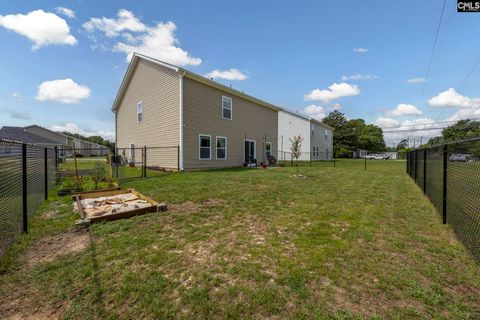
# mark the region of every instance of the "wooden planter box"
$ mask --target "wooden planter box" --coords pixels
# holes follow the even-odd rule
[[[73,195],[72,200],[76,201],[77,207],[82,219],[82,220],[76,224],[88,225],[100,221],[109,221],[127,218],[152,212],[166,211],[167,207],[165,204],[160,204],[154,200],[132,189],[125,190],[115,189],[110,189],[108,190],[104,190],[89,192],[84,192]],[[133,194],[139,199],[147,202],[150,206],[133,209],[116,213],[106,213],[102,215],[90,217],[87,217],[81,200],[88,199],[92,199],[104,197],[112,197],[120,195],[126,195],[129,194]]]

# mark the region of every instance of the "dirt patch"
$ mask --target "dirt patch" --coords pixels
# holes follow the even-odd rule
[[[203,201],[202,204],[202,205],[207,206],[217,206],[222,205],[225,201],[221,199],[214,198],[210,198],[208,199]]]
[[[89,245],[89,234],[85,231],[75,231],[42,238],[26,253],[26,260],[29,265],[34,265],[41,262],[48,262],[53,261],[60,257],[65,255],[82,251]]]
[[[173,204],[169,205],[169,211],[178,212],[189,213],[193,213],[199,210],[199,205],[191,201],[188,201],[183,203],[177,204]]]

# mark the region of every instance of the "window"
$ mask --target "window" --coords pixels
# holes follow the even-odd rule
[[[228,97],[222,96],[222,118],[231,120],[232,118],[232,99]]]
[[[329,130],[325,129],[325,140],[328,140],[328,131]]]
[[[143,121],[143,102],[141,101],[137,103],[137,123],[139,123]]]
[[[271,155],[272,157],[272,146],[271,142],[266,142],[266,156],[267,160]]]
[[[199,159],[202,160],[210,160],[211,158],[211,136],[207,135],[199,135]]]
[[[226,160],[227,158],[227,138],[223,137],[216,137],[216,159],[219,160]]]

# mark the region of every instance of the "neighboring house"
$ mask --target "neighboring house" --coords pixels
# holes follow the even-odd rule
[[[116,144],[119,148],[118,154],[135,158],[135,149],[141,147],[163,147],[156,149],[147,149],[147,166],[155,166],[175,170],[190,170],[212,168],[237,167],[250,162],[266,162],[268,155],[276,155],[278,131],[278,107],[173,65],[135,53],[132,58],[112,108],[116,122]]]
[[[27,131],[24,127],[3,126],[0,130],[0,138],[3,139],[16,141],[25,143],[29,143],[33,144],[42,145],[46,147],[51,147],[56,146],[59,144],[55,141]]]
[[[278,110],[278,160],[291,160],[291,152],[290,147],[292,138],[299,135],[304,138],[301,149],[302,153],[299,159],[304,161],[315,160],[329,160],[333,158],[333,128],[319,121],[309,117],[283,109]]]
[[[77,153],[86,156],[96,155],[97,156],[109,155],[109,150],[107,147],[88,141],[76,138],[63,133],[50,130],[37,125],[33,125],[25,127],[9,127],[5,126],[0,129],[0,138],[35,144],[48,146],[51,147],[58,147],[67,156],[71,156],[73,151],[72,152],[74,145]]]

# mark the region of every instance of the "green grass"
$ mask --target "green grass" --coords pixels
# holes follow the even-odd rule
[[[32,221],[30,234],[21,238],[0,262],[0,296],[5,297],[0,304],[0,313],[8,316],[21,314],[66,318],[182,318],[369,319],[478,319],[480,315],[480,269],[454,236],[450,227],[442,225],[440,217],[428,200],[406,174],[404,161],[369,161],[365,172],[363,161],[343,160],[336,163],[317,163],[299,168],[308,179],[291,178],[297,168],[237,169],[163,174],[162,177],[124,182],[123,187],[133,188],[171,206],[168,212],[141,216],[92,226],[88,248],[83,251],[63,256],[52,261],[29,264],[28,259],[39,240],[71,229],[76,216],[70,212],[70,201],[66,198],[53,198]],[[47,220],[41,216],[54,208],[59,212]],[[12,308],[10,301],[21,307]]]

